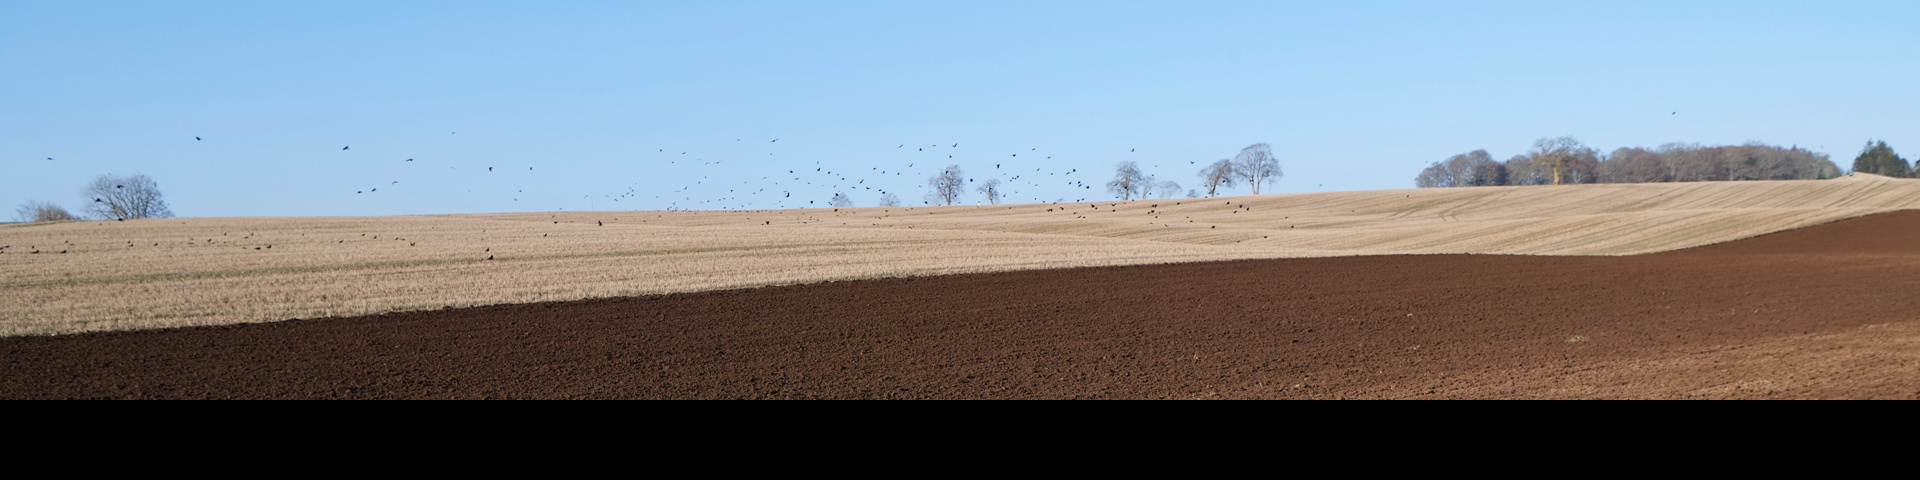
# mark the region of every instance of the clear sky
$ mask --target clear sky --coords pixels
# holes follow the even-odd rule
[[[47,199],[79,212],[82,187],[97,175],[143,173],[154,178],[180,216],[349,215],[570,210],[823,206],[835,191],[871,206],[884,190],[919,205],[936,170],[957,163],[973,179],[1003,178],[1012,201],[1111,198],[1102,187],[1117,161],[1135,160],[1150,174],[1196,188],[1198,168],[1255,143],[1271,143],[1285,172],[1271,192],[1406,188],[1425,164],[1479,148],[1505,160],[1541,137],[1571,135],[1602,151],[1672,142],[1795,145],[1826,153],[1845,169],[1868,139],[1882,139],[1911,159],[1920,145],[1920,2],[1611,1],[1577,2],[909,2],[93,2],[10,0],[0,4],[0,207]]]

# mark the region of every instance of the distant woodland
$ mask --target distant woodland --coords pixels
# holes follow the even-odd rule
[[[1494,160],[1485,150],[1476,150],[1433,163],[1415,177],[1417,187],[1447,187],[1608,183],[1631,183],[1825,179],[1837,177],[1844,172],[1825,155],[1796,147],[1782,147],[1753,142],[1744,145],[1707,147],[1696,144],[1670,143],[1651,150],[1643,148],[1621,148],[1605,154],[1584,145],[1571,137],[1539,139],[1527,153],[1514,156],[1503,162]],[[1913,167],[1883,142],[1869,142],[1855,162],[1852,171],[1906,178],[1914,177]]]

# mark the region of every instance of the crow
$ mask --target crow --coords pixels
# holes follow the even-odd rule
[[[195,137],[196,141],[201,141],[201,137],[197,137],[197,136]]]
[[[347,150],[351,147],[349,146],[343,146],[343,147],[342,151]]]

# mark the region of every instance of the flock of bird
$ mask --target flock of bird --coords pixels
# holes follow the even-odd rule
[[[835,196],[864,200],[866,205],[879,205],[891,198],[898,205],[932,204],[931,198],[916,198],[901,194],[901,190],[928,191],[928,179],[966,157],[959,142],[915,146],[913,151],[902,153],[909,144],[897,144],[892,155],[900,161],[891,165],[868,165],[865,171],[855,168],[835,169],[816,160],[799,166],[780,162],[711,160],[694,150],[659,148],[639,160],[672,170],[693,181],[662,191],[655,183],[631,182],[612,193],[589,193],[576,197],[560,197],[587,200],[590,209],[599,209],[603,200],[613,209],[732,210],[799,208],[830,205]],[[1002,182],[995,202],[1014,201],[1050,202],[1085,201],[1101,180],[1089,179],[1076,168],[1066,167],[1048,171],[1054,156],[1038,153],[1038,146],[1027,151],[1029,160],[1019,160],[1021,153],[1011,151],[1006,159],[993,164],[985,176],[968,176],[962,186],[962,199],[985,204],[989,200],[974,190],[983,181],[994,177]],[[1031,172],[1014,174],[1013,161],[1042,165]],[[781,141],[778,137],[767,141],[766,155],[778,158],[778,151],[771,147]],[[527,188],[513,188],[509,199],[520,203]],[[357,195],[378,194],[379,187],[355,189]],[[1063,191],[1077,191],[1081,194],[1072,198],[1057,195]],[[740,148],[714,153],[739,155]],[[389,180],[384,186],[400,185],[399,180]],[[400,164],[415,163],[416,158],[406,158]],[[485,172],[499,172],[495,166],[487,166]],[[1052,193],[1054,198],[1044,198],[1040,192]],[[649,204],[623,208],[624,204]],[[340,149],[351,152],[351,144]]]
[[[500,200],[585,201],[590,209],[598,209],[604,200],[610,208],[628,210],[735,210],[801,208],[830,205],[837,196],[865,205],[919,205],[937,203],[929,196],[907,194],[930,192],[929,179],[955,163],[970,171],[961,187],[959,203],[1018,202],[1076,202],[1099,196],[1105,179],[1089,177],[1031,146],[1027,152],[1010,151],[988,168],[973,170],[972,165],[987,166],[958,142],[923,144],[898,143],[892,151],[873,156],[894,159],[887,164],[833,167],[818,161],[780,162],[779,137],[764,142],[764,148],[708,148],[705,155],[693,149],[660,148],[635,160],[652,165],[642,181],[633,181],[611,193],[576,192],[571,195],[526,195],[529,189],[552,189],[552,178],[499,177],[499,184],[479,187],[483,195],[501,194]],[[356,196],[389,194],[403,182],[392,177],[351,189]],[[976,188],[987,179],[999,179],[998,198],[988,199]],[[669,188],[660,188],[658,178],[686,178],[694,181]],[[428,169],[413,157],[396,160],[403,168]],[[509,174],[519,167],[502,170],[496,165],[474,170],[493,175]],[[745,151],[763,152],[777,160],[740,158]],[[341,146],[339,153],[357,155],[350,144]],[[447,177],[448,183],[470,181],[471,177]],[[737,138],[734,143],[744,146],[753,143]],[[447,164],[448,170],[459,170],[461,164]],[[598,179],[584,178],[572,183],[587,183]],[[398,178],[397,170],[388,169],[383,171]],[[491,188],[515,183],[522,184],[505,188]],[[522,172],[535,172],[534,165]],[[709,155],[730,157],[709,159]],[[1036,167],[1026,172],[1022,166]],[[206,139],[194,136],[196,143]]]

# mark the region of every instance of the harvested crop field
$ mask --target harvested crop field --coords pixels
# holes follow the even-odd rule
[[[350,318],[0,339],[0,398],[1144,398],[1920,398],[1920,274],[1920,212],[1901,210],[1704,247],[1633,256],[1389,255],[1093,267],[866,280],[647,296],[405,312]]]
[[[1050,204],[689,212],[629,211],[351,217],[186,218],[130,221],[0,225],[0,319],[0,337],[214,325],[730,289],[836,281],[1069,268],[1233,260],[1405,254],[1631,255],[1695,247],[1888,211],[1920,208],[1920,181],[1860,175],[1836,180],[1573,185],[1553,187],[1485,187],[1276,194],[1205,199],[1167,199]]]

